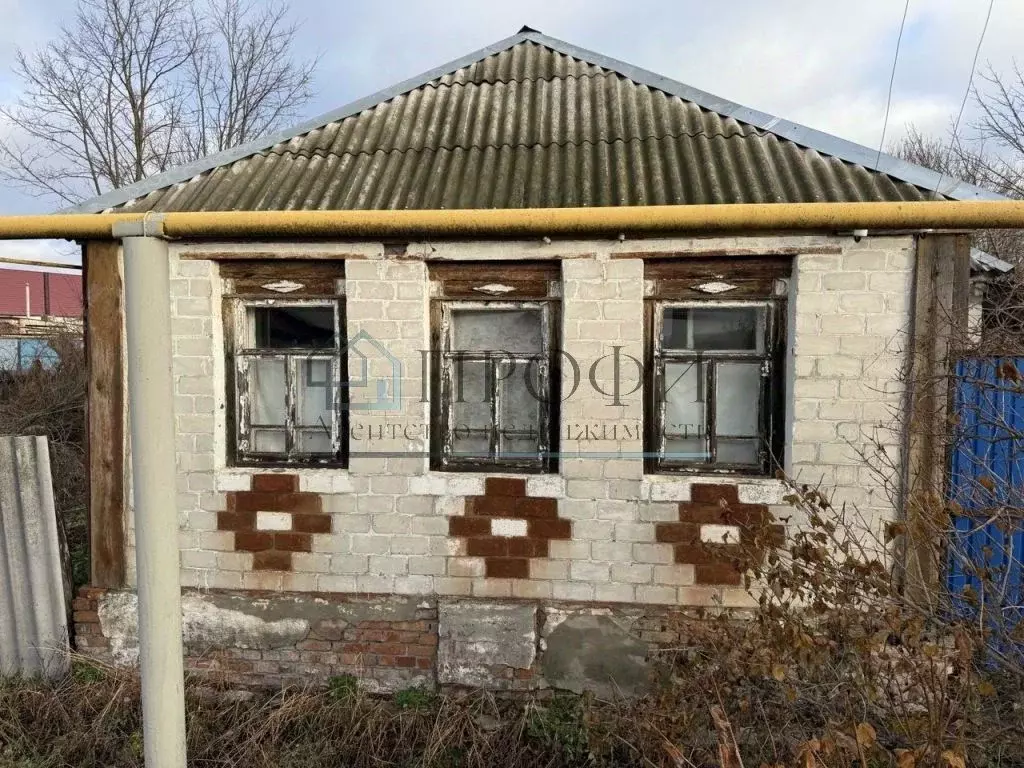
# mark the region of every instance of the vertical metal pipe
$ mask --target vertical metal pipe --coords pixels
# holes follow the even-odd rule
[[[147,220],[116,228],[114,234],[122,238],[124,258],[129,414],[134,495],[134,508],[145,765],[149,768],[184,768],[186,762],[183,675],[183,655],[176,495],[168,249],[165,241],[152,235],[160,232],[160,223]]]

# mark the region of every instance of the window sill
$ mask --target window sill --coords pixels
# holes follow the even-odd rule
[[[697,474],[682,475],[678,474],[645,474],[641,481],[641,499],[656,502],[690,501],[690,487],[694,484],[732,485],[737,487],[739,499],[743,503],[751,503],[777,505],[784,503],[782,498],[790,491],[784,482],[774,478],[736,475],[714,474],[701,475]]]

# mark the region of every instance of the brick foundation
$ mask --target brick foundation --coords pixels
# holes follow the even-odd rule
[[[230,636],[231,614],[271,601],[271,610],[260,619],[263,632],[248,630],[234,634],[235,645],[217,645],[195,628],[200,617],[189,618],[189,600],[199,600],[197,593],[184,593],[186,671],[222,679],[235,686],[259,688],[324,684],[333,676],[352,675],[373,691],[397,690],[418,685],[432,685],[437,643],[437,609],[434,603],[385,597],[373,598],[339,595],[318,595],[315,601],[266,593],[221,592],[206,594],[207,604],[224,610],[223,625],[212,630]],[[124,621],[134,609],[134,594],[83,587],[74,603],[75,638],[79,651],[109,663],[129,664],[135,655],[131,636],[114,638],[125,630]],[[291,622],[297,627],[285,636],[278,627],[283,622]],[[103,603],[106,596],[129,596],[129,600]]]
[[[476,687],[505,692],[537,691],[553,688],[608,690],[608,680],[568,681],[551,659],[567,651],[575,667],[614,671],[619,663],[642,664],[643,685],[664,651],[679,649],[687,639],[715,626],[694,610],[664,606],[642,606],[554,601],[504,600],[497,601],[391,596],[309,595],[217,590],[198,592],[187,590],[182,594],[187,672],[234,686],[250,688],[327,685],[332,676],[352,675],[370,692],[385,693],[416,687]],[[106,663],[125,666],[137,662],[136,602],[134,593],[85,587],[73,603],[77,650]],[[615,681],[613,689],[641,693],[635,673],[632,680]],[[619,658],[615,643],[609,644],[609,626],[624,650]],[[596,636],[586,634],[602,621]]]

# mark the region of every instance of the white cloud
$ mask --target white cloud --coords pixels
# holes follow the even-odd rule
[[[0,242],[0,263],[4,260],[17,260],[40,261],[77,264],[81,263],[81,256],[80,249],[77,244],[61,240],[10,240]]]

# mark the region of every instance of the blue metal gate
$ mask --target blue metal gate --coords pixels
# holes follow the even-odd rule
[[[991,632],[992,648],[1005,652],[1016,646],[1016,653],[1024,653],[1024,522],[1024,358],[967,358],[958,362],[953,414],[956,420],[948,495],[958,512],[953,518],[953,529],[947,543],[947,585],[956,611],[964,616],[983,617]]]

